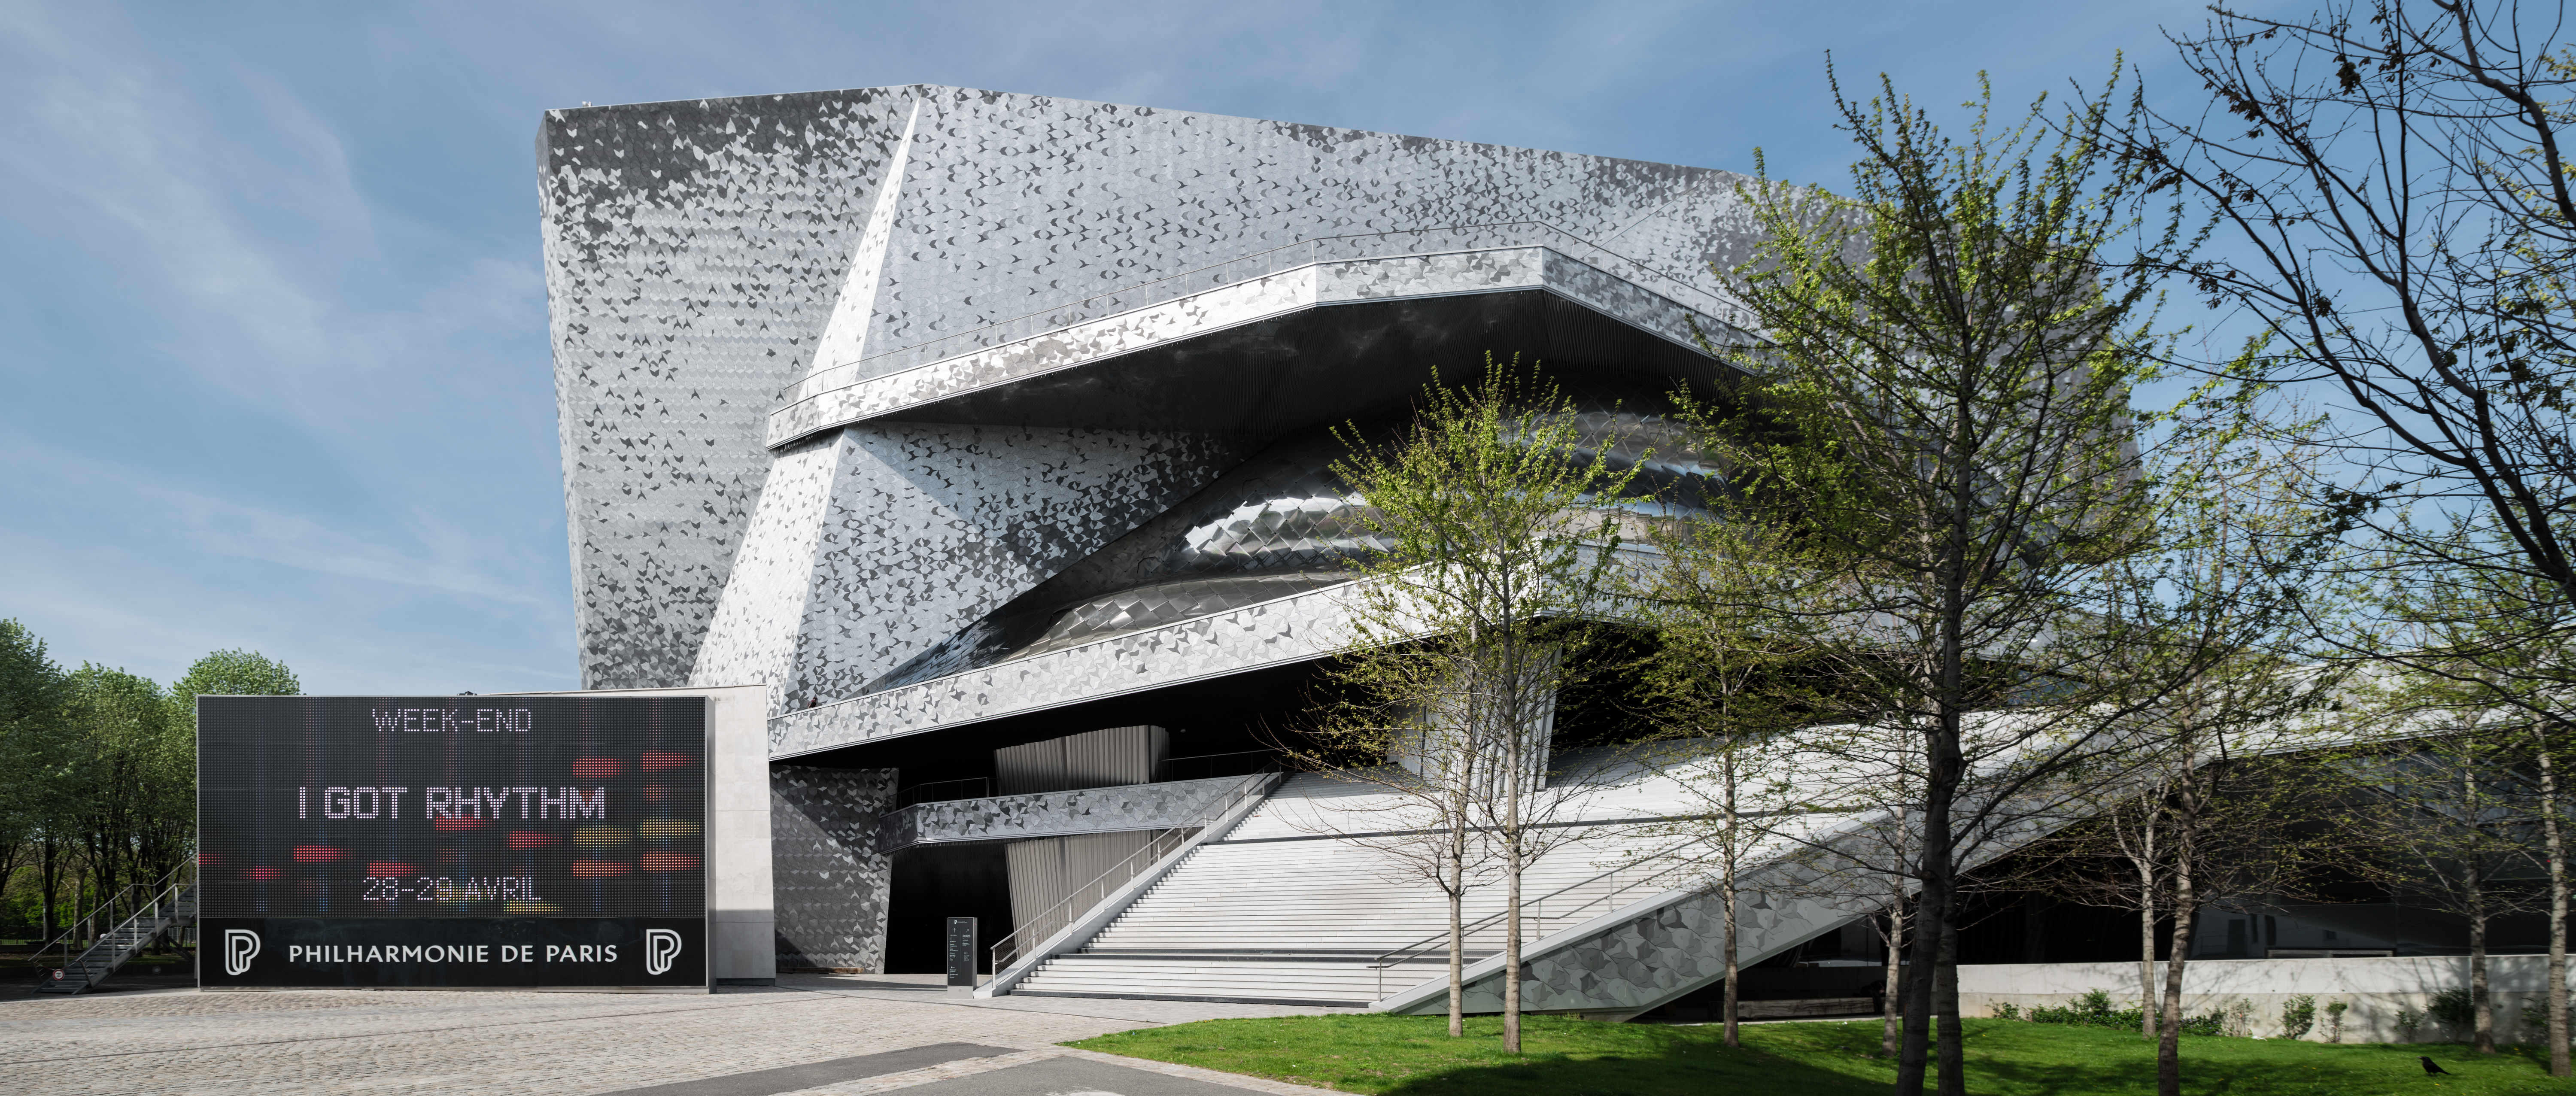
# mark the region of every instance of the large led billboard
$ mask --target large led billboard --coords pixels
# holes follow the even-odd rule
[[[208,697],[198,699],[201,984],[211,988],[295,986],[493,986],[686,987],[708,985],[707,880],[708,722],[704,697]]]

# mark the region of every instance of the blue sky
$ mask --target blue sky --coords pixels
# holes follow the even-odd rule
[[[1849,83],[1885,71],[1927,103],[1963,100],[1984,68],[2004,103],[2099,80],[2123,48],[2158,90],[2188,102],[2158,27],[2198,28],[2196,3],[1319,3],[125,4],[0,2],[0,516],[0,609],[47,639],[57,660],[115,665],[167,682],[209,649],[247,647],[284,659],[316,694],[575,688],[570,583],[538,241],[533,138],[546,107],[930,82],[1743,169],[1762,145],[1776,175],[1832,184],[1850,156],[1830,117],[1822,64],[1829,48]]]

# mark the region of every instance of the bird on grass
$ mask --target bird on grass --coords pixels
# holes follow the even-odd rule
[[[2419,1056],[2419,1060],[2422,1064],[2425,1071],[2428,1075],[2445,1075],[2449,1073],[2427,1056]]]

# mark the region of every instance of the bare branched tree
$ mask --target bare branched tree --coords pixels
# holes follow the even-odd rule
[[[2315,385],[2335,394],[2344,465],[2318,487],[2369,550],[2354,566],[2381,568],[2381,586],[2439,585],[2509,594],[2504,601],[2455,598],[2474,624],[2431,646],[2378,644],[2392,633],[2368,628],[2343,641],[2351,654],[2486,691],[2487,705],[2524,709],[2533,734],[2554,736],[2569,726],[2570,641],[2576,634],[2576,330],[2576,204],[2567,139],[2571,67],[2559,7],[2473,0],[2333,4],[2302,18],[2273,18],[2221,8],[2199,34],[2173,38],[2185,65],[2211,92],[2199,112],[2157,112],[2137,98],[2127,120],[2107,132],[2125,161],[2150,176],[2143,192],[2194,197],[2219,228],[2203,255],[2148,257],[2259,333],[2246,353],[2194,364],[2247,386]],[[2552,1075],[2570,1075],[2568,1001],[2554,989],[2548,1003]],[[2568,878],[2552,861],[2552,941],[2564,941]],[[2566,985],[2565,946],[2552,943],[2549,985]],[[2568,747],[2552,740],[2536,752],[2555,759]]]

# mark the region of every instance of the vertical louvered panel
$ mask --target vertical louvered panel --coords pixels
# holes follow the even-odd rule
[[[1053,739],[995,750],[996,794],[1005,796],[1041,793],[1066,790],[1063,739]]]
[[[1073,736],[995,750],[996,795],[1019,795],[1153,782],[1169,751],[1169,732],[1151,725],[1103,729]]]
[[[1103,874],[1124,863],[1151,842],[1158,831],[1137,831],[1021,841],[1005,846],[1014,928],[1029,924],[1032,919],[1056,906],[1077,890],[1099,880]],[[1126,864],[1131,869],[1141,869],[1142,864]],[[1112,879],[1112,889],[1124,879]]]
[[[1161,761],[1168,753],[1168,731],[1155,726],[1129,726],[1095,731],[1063,739],[1066,789],[1108,787],[1152,782]]]

